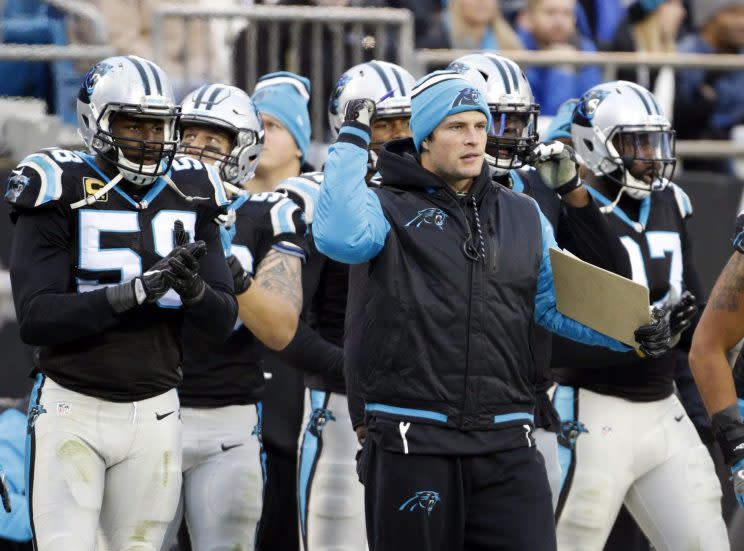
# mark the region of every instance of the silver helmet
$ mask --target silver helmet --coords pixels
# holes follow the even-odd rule
[[[209,84],[201,87],[188,94],[182,103],[181,127],[192,125],[202,125],[216,127],[226,131],[232,136],[232,148],[228,155],[222,155],[205,147],[198,148],[181,143],[180,152],[207,160],[212,163],[219,169],[221,178],[225,181],[240,187],[254,176],[264,142],[264,129],[262,120],[253,102],[247,93],[236,87],[220,84]]]
[[[624,191],[636,199],[644,198],[653,190],[665,187],[673,173],[676,162],[674,130],[652,93],[643,87],[629,81],[613,81],[593,87],[581,97],[574,111],[571,127],[571,132],[574,145],[583,162],[594,174],[605,177],[622,186]],[[630,171],[635,164],[636,172],[635,177]]]
[[[408,95],[414,86],[415,80],[411,74],[400,66],[389,62],[372,60],[355,66],[344,72],[338,80],[329,100],[328,115],[330,127],[335,138],[338,134],[344,118],[343,108],[351,99],[373,99],[376,103],[376,118],[410,117],[411,111],[411,103]]]
[[[89,150],[117,167],[123,178],[137,185],[149,185],[168,171],[176,152],[178,144],[177,122],[180,110],[176,102],[170,81],[162,69],[148,60],[135,56],[117,56],[102,60],[89,70],[83,82],[77,98],[78,131]],[[118,137],[111,132],[111,121],[118,114],[149,119],[161,119],[164,125],[164,137],[159,142]],[[147,156],[155,159],[148,162]],[[134,162],[131,158],[140,159]]]
[[[495,159],[496,167],[505,171],[522,166],[529,150],[539,139],[537,132],[537,118],[539,114],[539,105],[535,103],[530,85],[521,68],[514,62],[502,56],[489,52],[471,54],[458,58],[449,65],[448,69],[457,71],[471,80],[478,74],[486,81],[485,95],[493,120],[487,141],[486,152]]]

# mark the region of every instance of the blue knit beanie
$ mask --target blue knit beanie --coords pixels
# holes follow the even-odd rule
[[[304,161],[310,141],[311,127],[308,106],[311,86],[310,81],[306,78],[287,71],[281,71],[268,74],[261,77],[258,81],[253,94],[252,99],[259,113],[265,113],[274,117],[291,133],[302,154],[302,161]]]
[[[574,111],[579,100],[575,98],[571,98],[562,103],[558,109],[554,117],[552,118],[543,138],[544,141],[556,140],[557,138],[572,139],[571,128],[572,120]]]
[[[490,127],[491,117],[484,97],[471,83],[460,74],[454,71],[445,70],[432,72],[417,82],[411,93],[411,115],[410,124],[416,149],[420,150],[421,142],[432,134],[433,130],[448,116],[465,111],[480,111],[485,115]]]

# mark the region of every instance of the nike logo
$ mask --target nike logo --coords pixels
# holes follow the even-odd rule
[[[225,452],[229,450],[243,445],[243,443],[232,445],[227,446],[223,443],[221,446],[222,451]]]
[[[158,414],[156,411],[156,417],[158,421],[163,419],[174,413],[175,410],[174,410],[164,414]]]
[[[685,414],[681,414],[683,415],[675,416],[674,418],[676,422],[678,422],[682,420],[685,416]]]

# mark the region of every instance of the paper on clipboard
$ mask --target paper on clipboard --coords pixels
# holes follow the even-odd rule
[[[648,288],[633,281],[583,261],[566,251],[550,248],[550,256],[556,293],[556,304],[559,312],[583,324],[636,349],[638,345],[634,338],[634,332],[639,326],[650,323],[649,294]]]

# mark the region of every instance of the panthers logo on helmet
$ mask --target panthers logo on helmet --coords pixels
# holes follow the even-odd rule
[[[94,89],[100,78],[110,71],[114,67],[107,62],[101,62],[92,67],[86,75],[81,90],[81,97],[84,90],[88,97],[93,93]],[[80,99],[85,100],[82,96]]]
[[[593,117],[599,105],[609,94],[609,92],[605,90],[593,90],[584,95],[579,102],[576,108],[576,113],[587,121],[590,121]]]
[[[339,79],[336,84],[335,90],[331,96],[329,103],[329,111],[334,115],[339,113],[339,99],[349,81],[352,81],[352,76],[348,74],[343,74]]]
[[[474,88],[465,88],[460,91],[458,95],[453,102],[451,107],[453,108],[457,106],[464,105],[478,106],[480,99],[480,93]]]
[[[460,62],[454,61],[447,67],[448,69],[464,75],[468,72],[470,68],[467,64]]]

